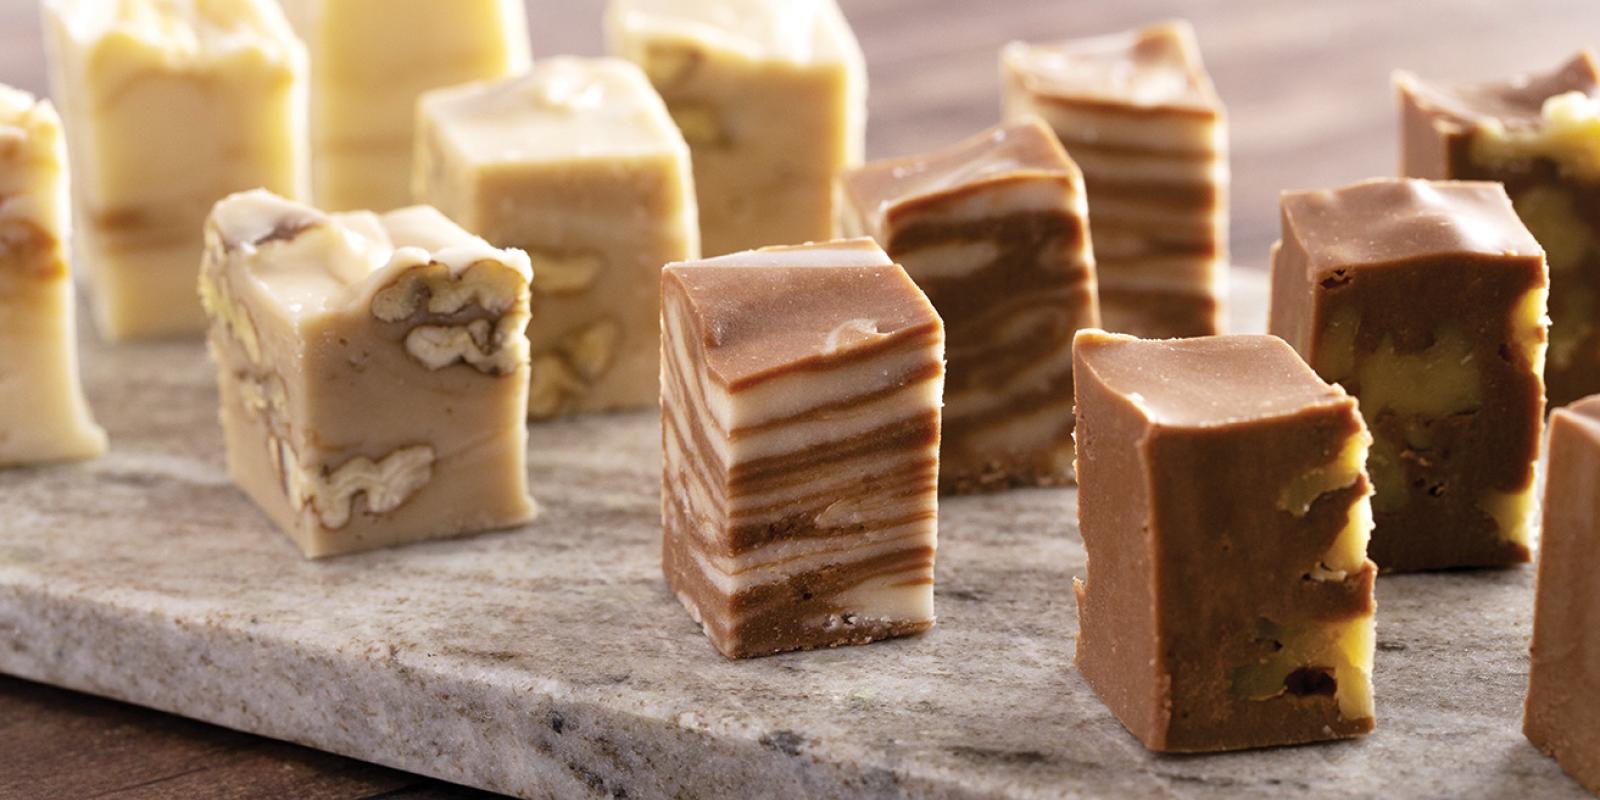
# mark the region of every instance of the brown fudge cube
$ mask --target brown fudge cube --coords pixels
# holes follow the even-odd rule
[[[1088,555],[1087,578],[1076,586],[1079,607],[1078,668],[1103,701],[1147,748],[1165,752],[1203,752],[1302,743],[1361,735],[1374,728],[1371,688],[1375,566],[1366,559],[1370,487],[1363,465],[1370,438],[1351,396],[1318,378],[1283,341],[1270,336],[1236,336],[1157,341],[1086,331],[1077,335],[1075,350],[1079,525]]]
[[[947,371],[939,482],[946,492],[1067,483],[1072,479],[1071,343],[1076,330],[1099,325],[1082,176],[1046,125],[1034,119],[997,127],[946,150],[926,155],[876,162],[844,175],[845,212],[841,221],[846,235],[875,237],[892,259],[902,264],[940,313],[947,331]]]
[[[1600,665],[1600,548],[1600,405],[1599,394],[1554,412],[1550,421],[1548,477],[1546,482],[1530,677],[1524,729],[1528,738],[1589,790],[1600,795]]]
[[[1542,366],[1546,344],[1546,273],[1542,249],[1518,219],[1499,184],[1384,179],[1331,190],[1288,193],[1282,199],[1283,238],[1274,248],[1270,331],[1291,343],[1324,379],[1340,383],[1357,397],[1375,439],[1369,467],[1376,490],[1372,558],[1385,570],[1403,571],[1516,564],[1529,560],[1529,517],[1543,412]]]
[[[1454,86],[1429,83],[1402,72],[1396,78],[1402,106],[1402,172],[1410,177],[1503,182],[1522,220],[1547,251],[1551,273],[1549,358],[1544,373],[1551,405],[1563,405],[1600,390],[1600,67],[1593,52],[1585,50],[1554,70],[1485,84]]]

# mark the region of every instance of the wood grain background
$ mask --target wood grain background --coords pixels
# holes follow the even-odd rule
[[[880,157],[940,146],[992,124],[998,116],[996,50],[1011,38],[1042,39],[1100,33],[1175,15],[1195,21],[1211,71],[1230,110],[1234,177],[1233,242],[1236,263],[1259,268],[1277,231],[1276,195],[1283,189],[1325,186],[1393,172],[1396,161],[1395,114],[1388,76],[1397,67],[1468,81],[1553,65],[1582,45],[1600,45],[1600,3],[1595,0],[1054,0],[841,0],[867,52],[872,80],[869,154]],[[173,717],[0,677],[0,800],[66,797],[129,798],[225,797],[230,798],[432,798],[477,796],[473,792]],[[600,53],[600,0],[536,0],[529,3],[536,54]],[[0,81],[37,92],[45,90],[35,0],[0,0]]]

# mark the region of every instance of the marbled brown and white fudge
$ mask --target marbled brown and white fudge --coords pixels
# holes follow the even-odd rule
[[[122,0],[47,0],[44,5],[54,96],[65,120],[72,171],[77,259],[87,268],[99,329],[110,340],[200,332],[206,320],[194,292],[205,220],[213,204],[229,193],[261,187],[289,196],[303,195],[307,166],[304,126],[307,71],[305,52],[272,0]]]
[[[90,458],[104,453],[107,435],[93,421],[79,385],[74,295],[68,255],[67,165],[60,120],[49,102],[0,84],[0,466]]]
[[[610,50],[641,65],[667,104],[692,149],[704,251],[711,256],[769,245],[824,240],[830,236],[835,214],[834,178],[840,170],[862,162],[866,114],[866,69],[861,49],[835,0],[612,0],[607,14]]]
[[[330,215],[260,190],[231,196],[218,203],[207,224],[200,290],[212,322],[209,345],[218,370],[229,471],[235,481],[311,558],[521,524],[536,511],[527,494],[525,463],[530,268],[525,253],[492,248],[429,207]]]
[[[313,150],[313,187],[316,205],[334,211],[369,209],[383,211],[410,204],[416,100],[427,90],[520,73],[530,64],[529,34],[523,0],[282,0],[291,21],[311,54],[311,138]]]
[[[1044,123],[1033,119],[1002,125],[946,150],[921,156],[875,162],[844,175],[845,207],[841,222],[846,235],[872,235],[908,272],[937,308],[946,327],[947,370],[940,459],[940,484],[945,492],[1063,483],[1072,480],[1072,341],[1076,330],[1098,326],[1094,267],[1082,175]]]
[[[721,653],[732,658],[866,642],[920,632],[934,624],[933,599],[943,329],[930,303],[908,276],[868,239],[759,250],[669,267],[663,273],[663,563],[667,582]]]
[[[1051,125],[1083,172],[1088,191],[1103,322],[1108,329],[1149,337],[1197,336],[1219,332],[1222,323],[1228,244],[1227,194],[1229,175],[1225,110],[1202,63],[1192,27],[1176,20],[1121,34],[1049,44],[1010,43],[1002,52],[1005,117],[1038,115]]]
[[[655,405],[659,390],[659,273],[664,264],[699,258],[699,233],[688,147],[653,88],[634,64],[617,59],[544,59],[523,76],[430,92],[420,101],[416,195],[491,242],[528,251],[535,267],[530,415],[539,419],[566,412],[606,411]]]

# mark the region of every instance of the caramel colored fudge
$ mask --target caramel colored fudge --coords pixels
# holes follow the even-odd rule
[[[431,92],[420,102],[416,196],[495,244],[526,250],[533,260],[535,317],[528,333],[533,353],[529,415],[540,419],[567,412],[603,411],[654,406],[659,394],[659,272],[666,263],[699,258],[699,234],[688,148],[655,91],[636,66],[618,59],[550,58],[522,76]]]
[[[230,193],[260,187],[289,196],[303,195],[306,172],[304,108],[307,74],[305,54],[275,3],[268,0],[47,0],[43,3],[54,96],[65,119],[71,166],[77,258],[88,270],[100,332],[112,340],[201,332],[206,319],[194,292],[205,220],[213,204]]]
[[[1546,347],[1546,274],[1543,251],[1519,219],[1499,184],[1385,179],[1330,190],[1288,193],[1282,199],[1282,241],[1274,246],[1270,330],[1291,343],[1324,379],[1340,383],[1357,398],[1375,439],[1368,467],[1376,489],[1372,557],[1386,572],[1507,565],[1529,561],[1529,519],[1544,405],[1541,375]]]
[[[0,84],[0,467],[41,462],[92,458],[105,452],[106,434],[93,421],[78,383],[74,294],[69,265],[66,156],[60,122],[51,104]]]
[[[1201,61],[1192,28],[1185,22],[1168,22],[1132,32],[1050,44],[1011,43],[1002,52],[1005,115],[1009,120],[1035,114],[1051,125],[1081,169],[1087,186],[1099,283],[1100,309],[1106,328],[1147,337],[1199,336],[1218,332],[1222,323],[1228,236],[1227,192],[1229,177],[1225,112]]]
[[[903,266],[937,308],[946,326],[947,375],[940,459],[941,489],[954,491],[1068,483],[1072,478],[1072,336],[1079,329],[1098,325],[1095,283],[1082,176],[1048,128],[1036,119],[1000,126],[947,150],[921,156],[877,162],[844,175],[844,233],[872,236]]]
[[[1366,559],[1371,489],[1363,464],[1371,440],[1352,396],[1322,380],[1281,340],[1266,335],[1155,341],[1084,330],[1076,338],[1078,517],[1087,556],[1087,579],[1076,584],[1079,614],[1076,666],[1106,705],[1147,748],[1161,752],[1206,752],[1313,742],[1363,735],[1374,726],[1371,679],[1374,645],[1374,565]]]
[[[1524,223],[1545,248],[1551,273],[1549,358],[1544,373],[1551,405],[1562,405],[1600,391],[1600,67],[1593,52],[1586,50],[1553,71],[1484,84],[1453,86],[1430,83],[1404,72],[1396,76],[1402,107],[1402,172],[1410,177],[1493,181],[1503,183]]]
[[[522,524],[535,514],[527,489],[525,466],[530,267],[524,253],[492,248],[429,207],[411,207],[380,216],[367,212],[330,215],[262,191],[250,191],[220,201],[209,219],[199,288],[212,322],[209,347],[217,364],[229,471],[235,482],[312,558]]]
[[[1548,477],[1546,482],[1530,677],[1524,728],[1529,739],[1590,791],[1600,795],[1600,687],[1600,515],[1600,395],[1555,411],[1550,420]]]
[[[932,626],[943,334],[939,318],[917,285],[870,240],[861,239],[756,251],[667,267],[663,275],[663,564],[667,582],[718,650],[730,659],[867,642],[924,631]]]
[[[281,0],[311,55],[311,128],[314,193],[317,205],[335,211],[363,209],[388,210],[410,204],[416,100],[428,90],[515,74],[527,69],[531,59],[523,0]]]
[[[640,64],[664,99],[692,150],[703,243],[706,254],[717,255],[769,245],[824,240],[830,237],[835,215],[834,179],[841,169],[861,163],[864,151],[866,71],[860,47],[834,0],[611,0],[608,11],[608,36],[612,52]]]

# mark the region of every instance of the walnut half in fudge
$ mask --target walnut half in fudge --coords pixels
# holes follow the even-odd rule
[[[1351,395],[1323,381],[1280,339],[1263,335],[1154,341],[1085,330],[1076,336],[1078,522],[1088,555],[1086,580],[1077,584],[1079,615],[1077,667],[1107,706],[1146,747],[1161,752],[1204,752],[1311,742],[1362,735],[1374,726],[1371,686],[1375,567],[1366,557],[1370,487],[1363,465],[1370,439]]]
[[[525,253],[492,248],[427,206],[403,209],[380,216],[367,212],[330,215],[259,190],[228,197],[217,204],[208,222],[199,291],[211,319],[210,350],[218,368],[229,471],[235,482],[312,558],[522,524],[534,516],[525,469],[530,267]]]
[[[1456,87],[1430,83],[1403,72],[1395,77],[1402,103],[1403,174],[1417,178],[1485,180],[1503,183],[1524,223],[1546,249],[1551,274],[1549,359],[1544,372],[1551,406],[1563,405],[1600,390],[1600,65],[1593,51],[1585,50],[1554,70],[1483,84]]]
[[[1372,556],[1382,569],[1399,571],[1507,565],[1529,560],[1529,519],[1544,405],[1541,375],[1546,345],[1546,274],[1543,251],[1518,218],[1499,184],[1383,179],[1332,190],[1288,193],[1282,197],[1283,239],[1274,249],[1270,330],[1291,343],[1324,378],[1341,384],[1357,397],[1375,439],[1369,467],[1376,489]]]
[[[1069,483],[1072,478],[1071,344],[1075,331],[1098,325],[1094,270],[1082,176],[1046,125],[1032,119],[997,127],[946,150],[922,156],[875,162],[843,176],[845,207],[841,222],[846,235],[871,235],[902,265],[936,306],[946,326],[948,359],[940,462],[940,484],[948,492]]]
[[[943,335],[941,322],[921,290],[869,239],[760,250],[666,268],[663,275],[663,565],[668,583],[719,651],[732,658],[866,642],[923,631],[932,626]]]

